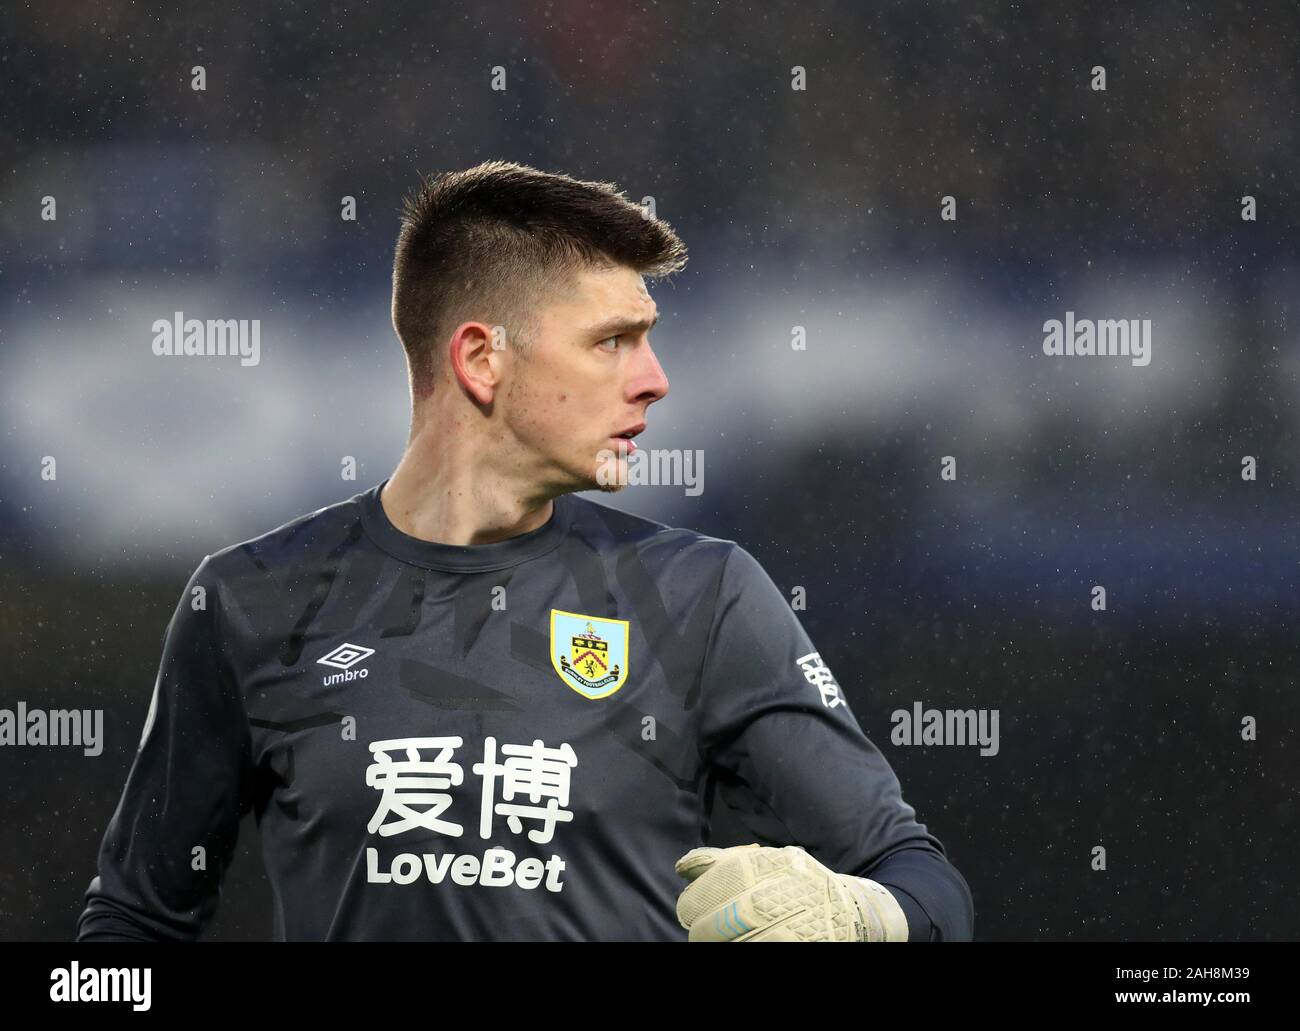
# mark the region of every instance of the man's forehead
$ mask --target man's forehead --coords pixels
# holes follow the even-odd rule
[[[615,269],[583,269],[576,274],[572,283],[572,288],[556,307],[563,310],[564,318],[571,319],[576,315],[581,324],[596,326],[619,320],[643,322],[650,324],[658,319],[657,307],[650,295],[643,276],[629,268],[621,267]]]
[[[644,304],[651,301],[643,276],[630,268],[620,266],[613,268],[583,268],[576,274],[575,293],[593,302],[613,302],[635,300]]]

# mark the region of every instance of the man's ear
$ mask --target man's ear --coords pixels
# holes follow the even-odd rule
[[[499,345],[497,329],[480,322],[467,322],[458,327],[448,342],[448,357],[453,374],[460,385],[475,401],[484,406],[492,404],[496,390],[500,385],[504,370],[505,348]]]

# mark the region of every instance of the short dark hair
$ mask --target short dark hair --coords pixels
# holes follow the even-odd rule
[[[530,311],[551,287],[560,286],[578,269],[626,266],[653,280],[683,269],[687,250],[670,226],[627,199],[612,183],[582,181],[511,162],[489,161],[468,169],[431,176],[405,201],[394,261],[392,309],[393,325],[407,354],[414,400],[433,392],[443,342],[458,323],[471,317],[506,327],[508,339],[519,346],[531,336]]]

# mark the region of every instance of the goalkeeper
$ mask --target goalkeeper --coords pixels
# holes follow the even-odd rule
[[[974,930],[969,887],[908,803],[889,764],[859,727],[832,672],[759,562],[737,544],[623,513],[576,493],[625,483],[649,409],[669,388],[648,334],[659,316],[644,281],[682,269],[686,251],[673,231],[610,187],[498,161],[429,179],[407,204],[394,267],[392,316],[408,364],[412,417],[407,447],[393,475],[360,493],[203,559],[171,618],[138,752],[103,840],[78,927],[79,940],[195,940],[211,921],[245,814],[258,820],[277,940],[967,940]],[[754,844],[724,850],[706,846],[719,797],[738,811]]]

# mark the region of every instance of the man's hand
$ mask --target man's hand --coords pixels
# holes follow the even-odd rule
[[[798,846],[767,847],[754,844],[723,849],[709,847],[692,849],[676,862],[676,872],[689,882],[677,901],[678,920],[689,932],[689,941],[907,941],[907,920],[896,899],[882,885],[865,878],[834,873]]]

